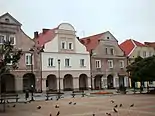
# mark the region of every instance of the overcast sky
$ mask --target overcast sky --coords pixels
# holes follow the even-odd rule
[[[155,0],[0,0],[0,14],[4,14],[4,13],[8,12],[20,22],[22,23],[22,27],[26,34],[33,38],[33,31],[41,31],[42,28],[53,28],[57,26],[63,22],[68,22],[74,26],[77,32],[77,35],[81,37],[99,33],[109,30],[116,38],[120,42],[130,38],[137,40],[141,42],[148,41],[155,41]]]

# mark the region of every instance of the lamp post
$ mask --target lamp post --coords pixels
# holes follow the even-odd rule
[[[90,53],[90,67],[91,79],[91,90],[93,90],[93,83],[92,70],[92,53],[93,55],[92,50],[91,48]]]
[[[58,99],[60,99],[60,59],[58,59],[58,71],[59,83],[59,92]]]

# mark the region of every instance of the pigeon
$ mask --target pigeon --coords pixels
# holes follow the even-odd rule
[[[76,105],[76,103],[72,104],[75,105]]]
[[[53,98],[50,99],[53,100]]]
[[[111,103],[114,103],[114,100],[111,100]]]
[[[69,104],[72,104],[72,102],[69,102]]]
[[[59,105],[56,105],[55,108],[59,108]]]
[[[38,106],[37,109],[41,109],[41,106]]]
[[[117,105],[113,106],[116,108],[119,106]]]
[[[106,113],[107,116],[111,116],[111,114],[110,113]]]
[[[8,108],[11,106],[7,105]]]
[[[118,112],[114,107],[113,109],[116,114]]]
[[[49,115],[52,116],[52,114]]]
[[[122,107],[122,105],[121,103],[119,107]]]
[[[131,105],[129,106],[132,107],[135,105],[133,104]]]
[[[59,116],[60,112],[59,110],[56,115],[57,116]]]
[[[95,114],[92,115],[95,116]]]
[[[14,107],[16,107],[16,105],[11,106]]]

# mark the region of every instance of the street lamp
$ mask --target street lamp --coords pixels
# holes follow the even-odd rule
[[[34,101],[34,97],[33,99],[34,96],[33,94],[34,90],[34,87],[35,86],[31,85],[31,100],[29,101]]]
[[[60,59],[58,59],[58,71],[59,83],[59,94],[58,99],[60,99]]]
[[[93,90],[93,83],[92,70],[92,53],[93,55],[92,50],[91,48],[90,53],[90,67],[91,79],[91,90]]]

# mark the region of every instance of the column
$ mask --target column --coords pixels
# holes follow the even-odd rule
[[[37,92],[41,92],[41,78],[36,78],[36,83],[35,87],[36,85],[36,90]]]
[[[127,84],[128,80],[126,76],[124,76],[124,81],[123,79],[124,83],[124,87],[127,87],[128,86],[128,82]]]
[[[75,90],[79,90],[79,77],[73,77],[73,89]]]
[[[107,88],[107,78],[105,77],[104,76],[102,81],[103,83],[103,88]]]
[[[23,78],[18,75],[15,77],[15,91],[22,92],[23,90]]]
[[[42,81],[42,91],[46,91],[46,78],[43,78]]]
[[[90,88],[91,88],[91,77],[88,77],[87,83],[87,87]]]
[[[119,86],[119,78],[118,77],[114,77],[113,79],[114,83],[112,84],[114,84],[114,88],[120,87]]]

